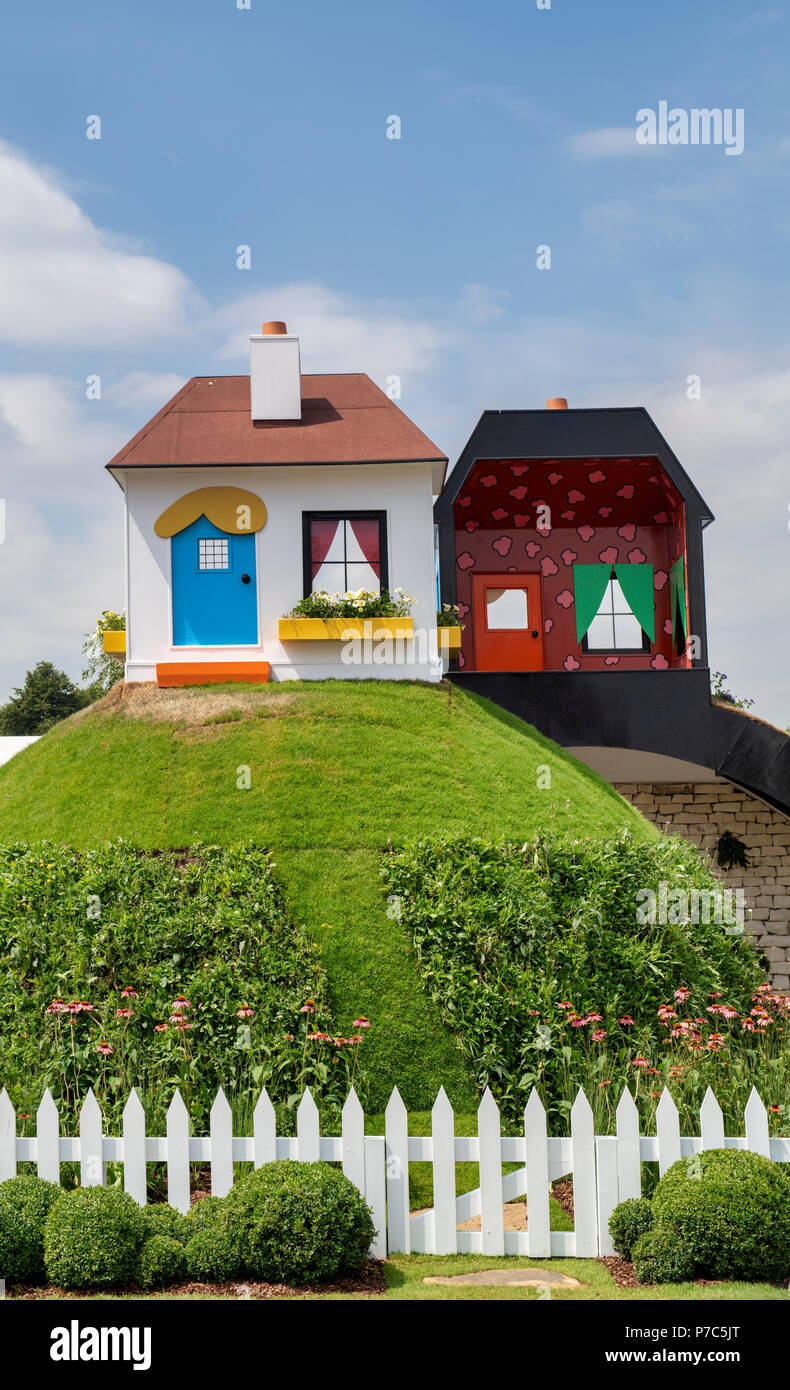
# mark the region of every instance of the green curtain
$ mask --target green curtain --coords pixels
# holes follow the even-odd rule
[[[655,642],[655,617],[654,606],[653,565],[643,564],[618,564],[614,566],[615,574],[626,600],[643,629],[647,634],[651,642]]]
[[[684,558],[682,554],[670,569],[669,574],[672,629],[673,645],[675,641],[677,618],[679,614],[684,636],[687,640],[688,635],[687,630]]]
[[[573,564],[573,570],[577,641],[581,642],[599,608],[611,575],[611,566],[607,564]]]

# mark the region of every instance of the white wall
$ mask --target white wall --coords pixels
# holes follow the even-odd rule
[[[387,515],[390,590],[401,587],[417,599],[412,612],[415,629],[435,630],[435,597],[431,471],[429,464],[378,465],[127,470],[123,476],[128,498],[127,613],[127,681],[153,681],[157,661],[196,660],[264,660],[270,662],[272,680],[364,677],[439,680],[442,665],[426,653],[397,666],[345,665],[340,661],[340,644],[326,641],[280,644],[277,634],[278,622],[303,596],[302,512],[316,510],[384,510]],[[170,589],[170,539],[157,537],[153,528],[157,517],[175,500],[197,488],[216,484],[241,487],[259,494],[267,508],[267,525],[255,536],[259,610],[259,644],[255,646],[194,649],[173,646]]]

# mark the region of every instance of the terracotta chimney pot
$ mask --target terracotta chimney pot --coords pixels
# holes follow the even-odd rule
[[[263,335],[285,335],[287,331],[286,323],[282,321],[270,321],[263,324],[261,331]]]
[[[568,408],[567,398],[559,397],[548,399],[545,407],[549,410],[567,410]]]

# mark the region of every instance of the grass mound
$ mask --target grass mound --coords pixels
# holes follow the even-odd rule
[[[398,843],[442,831],[524,839],[542,829],[561,835],[613,835],[624,828],[649,843],[658,833],[603,780],[525,724],[477,697],[452,687],[381,681],[333,681],[165,690],[150,686],[116,687],[104,700],[59,725],[0,770],[0,841],[48,839],[86,850],[122,836],[134,846],[161,851],[199,842],[226,847],[245,840],[271,850],[291,918],[320,946],[333,1018],[342,1029],[361,1012],[373,1025],[366,1041],[369,1105],[382,1110],[395,1083],[410,1108],[429,1109],[442,1083],[456,1107],[476,1106],[476,1089],[455,1041],[420,986],[410,945],[381,885],[380,866],[388,842]]]

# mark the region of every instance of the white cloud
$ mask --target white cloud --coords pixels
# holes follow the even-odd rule
[[[177,336],[187,330],[190,318],[201,302],[186,276],[174,266],[142,253],[94,225],[53,172],[36,165],[5,142],[0,142],[0,340],[16,346],[45,346],[48,350],[116,346],[135,341]]]
[[[578,133],[568,138],[565,143],[567,151],[577,158],[586,160],[621,156],[640,155],[646,150],[655,150],[661,147],[638,144],[636,137],[636,125],[632,126],[608,127]]]
[[[143,408],[150,410],[152,415],[158,412],[167,401],[181,389],[187,379],[174,373],[160,373],[137,370],[128,373],[108,387],[104,393],[107,400],[117,407]]]

